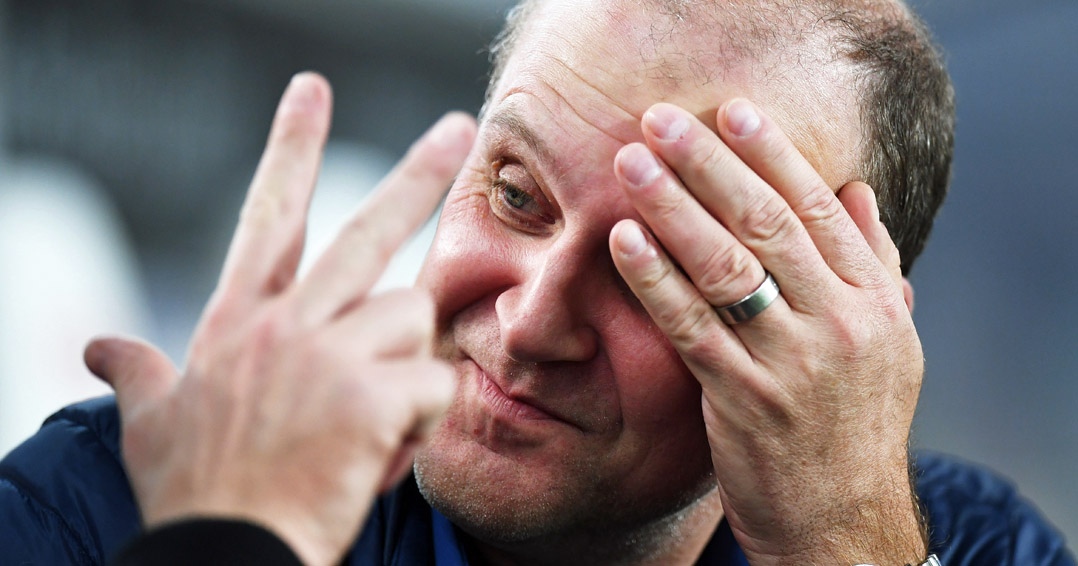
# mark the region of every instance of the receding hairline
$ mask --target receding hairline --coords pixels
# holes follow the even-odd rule
[[[796,48],[818,33],[819,40],[814,46],[828,45],[841,33],[843,16],[857,11],[862,21],[872,20],[898,22],[912,26],[912,14],[901,0],[755,0],[623,0],[612,4],[606,10],[611,11],[621,8],[644,7],[663,18],[650,23],[649,41],[655,44],[668,43],[673,34],[688,36],[690,31],[710,35],[709,47],[718,48],[711,61],[696,61],[694,55],[708,50],[684,50],[686,62],[685,68],[694,73],[698,84],[712,81],[711,73],[722,70],[722,63],[745,61],[766,62],[789,64],[789,59],[778,60],[793,49],[800,59],[812,51]],[[522,0],[509,11],[506,26],[490,47],[491,75],[487,96],[491,94],[528,23],[546,0]],[[818,59],[804,64],[838,61],[844,54],[836,49],[825,53],[817,51]]]

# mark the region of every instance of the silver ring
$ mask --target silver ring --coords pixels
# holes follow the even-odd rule
[[[723,322],[730,325],[746,321],[756,316],[768,307],[780,294],[779,287],[770,273],[765,272],[767,276],[757,289],[740,300],[730,305],[722,307],[714,307],[715,311]]]

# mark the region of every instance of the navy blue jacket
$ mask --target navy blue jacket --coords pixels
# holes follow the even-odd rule
[[[0,564],[54,566],[71,565],[101,565],[140,530],[138,511],[124,471],[119,451],[120,422],[113,398],[100,398],[68,407],[48,419],[39,432],[0,461]],[[1077,566],[1073,556],[1066,548],[1061,535],[1042,518],[1035,508],[1017,495],[1013,487],[985,470],[936,454],[919,454],[917,491],[928,511],[932,548],[946,566]],[[378,500],[361,535],[344,563],[351,565],[434,565],[435,547],[458,544],[453,536],[439,538],[435,533],[437,520],[410,479]],[[725,522],[721,524],[699,563],[723,566],[745,564]]]

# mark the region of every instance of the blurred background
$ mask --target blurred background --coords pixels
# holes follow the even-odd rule
[[[419,133],[447,109],[478,110],[486,80],[485,45],[496,32],[510,0],[370,0],[362,3],[337,0],[155,0],[0,0],[0,455],[34,431],[42,419],[67,402],[107,391],[81,367],[80,351],[88,337],[104,331],[136,333],[160,345],[179,363],[198,315],[214,283],[248,181],[254,170],[277,99],[293,73],[313,68],[328,76],[335,89],[334,129],[312,214],[311,244],[317,248]],[[992,466],[1014,480],[1073,541],[1078,541],[1078,344],[1078,233],[1073,213],[1078,207],[1078,3],[1073,0],[922,0],[914,2],[945,49],[959,96],[959,124],[954,183],[930,244],[911,275],[917,294],[915,317],[926,348],[926,382],[914,430],[918,446],[952,452]],[[393,264],[382,285],[409,284],[433,231],[429,225]]]

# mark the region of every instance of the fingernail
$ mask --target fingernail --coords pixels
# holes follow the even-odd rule
[[[746,100],[735,100],[727,106],[726,113],[726,118],[727,126],[733,134],[743,137],[748,136],[756,132],[762,123],[759,116],[752,104]]]
[[[625,147],[619,161],[620,167],[626,181],[638,187],[647,186],[661,175],[662,169],[652,152],[643,145],[636,144]]]
[[[647,246],[647,240],[643,233],[635,222],[627,222],[618,230],[617,241],[619,251],[626,256],[635,256],[644,250]]]
[[[648,110],[645,114],[645,121],[648,127],[658,138],[669,141],[678,139],[689,130],[690,122],[683,112],[669,105],[657,105]]]

